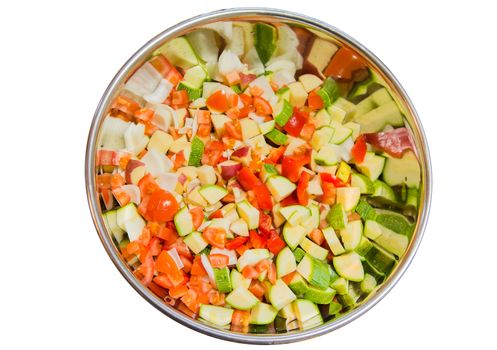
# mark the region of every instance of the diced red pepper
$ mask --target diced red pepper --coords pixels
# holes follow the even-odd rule
[[[307,189],[309,181],[311,177],[311,175],[310,174],[306,172],[302,172],[302,173],[299,180],[296,191],[299,204],[306,206],[308,204],[309,198],[309,194],[307,193]]]
[[[357,54],[350,49],[346,47],[341,47],[334,55],[324,72],[324,75],[333,77],[335,79],[342,79],[349,80],[353,78],[353,73],[361,69],[365,69],[366,65],[362,58]]]
[[[324,204],[329,204],[331,205],[335,203],[336,199],[336,187],[330,182],[322,181],[321,184],[321,188],[322,186],[323,193],[321,201]]]
[[[250,241],[254,249],[264,248],[266,247],[267,239],[262,235],[256,232],[258,231],[255,230],[250,230],[249,233]]]
[[[307,121],[309,116],[308,113],[298,110],[300,109],[294,108],[292,116],[290,118],[286,124],[285,123],[284,129],[286,132],[292,136],[297,137],[299,136],[301,131],[303,127]]]
[[[234,250],[242,246],[247,242],[249,238],[247,237],[239,236],[234,239],[230,240],[226,243],[226,249],[230,250]]]
[[[363,162],[366,154],[367,148],[367,147],[364,135],[360,135],[356,140],[354,145],[351,150],[351,154],[357,164],[359,164]]]
[[[281,207],[287,207],[285,206],[295,205],[299,204],[297,196],[295,191],[290,195],[283,199],[280,203]]]
[[[306,154],[285,156],[282,161],[282,175],[288,178],[291,182],[297,182],[299,179],[301,167],[311,162],[311,157],[307,152]]]
[[[245,191],[252,190],[257,186],[261,185],[262,184],[258,177],[254,175],[254,173],[247,167],[243,167],[239,172],[237,177],[238,181]]]
[[[346,183],[345,183],[334,175],[333,175],[329,173],[320,173],[320,177],[322,182],[332,183],[335,187],[345,187],[346,185]]]
[[[272,235],[267,241],[267,248],[275,255],[279,253],[286,245],[285,241],[275,232],[274,231]]]
[[[258,205],[260,209],[267,210],[272,210],[273,206],[272,197],[270,192],[264,183],[259,185],[256,185],[253,190],[255,194]]]

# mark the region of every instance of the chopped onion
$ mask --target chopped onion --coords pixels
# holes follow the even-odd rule
[[[212,248],[210,254],[220,254],[228,256],[229,259],[228,264],[229,265],[235,265],[237,262],[237,258],[236,254],[234,250],[222,249],[216,248]]]
[[[182,269],[184,266],[184,265],[176,249],[177,248],[173,248],[167,251],[167,252],[174,261],[178,268],[178,269]]]
[[[162,78],[162,76],[154,67],[150,62],[145,62],[129,79],[125,85],[125,89],[141,97],[153,93],[157,87]]]
[[[191,102],[190,107],[193,108],[201,108],[206,107],[206,99],[202,97],[201,97]]]
[[[168,131],[173,119],[174,110],[170,106],[162,104],[151,104],[150,106],[154,111],[154,115],[151,121],[152,124],[156,126],[160,129],[164,131]]]
[[[130,201],[138,205],[140,204],[141,200],[141,194],[140,190],[138,186],[134,184],[129,184],[125,185],[122,185],[121,188],[124,192],[128,194],[130,198]]]
[[[186,188],[186,192],[188,193],[195,189],[197,187],[201,184],[199,179],[197,178],[195,178],[187,184]]]
[[[197,231],[199,232],[203,232],[204,229],[208,227],[211,223],[211,221],[204,220],[200,226],[198,227]]]
[[[248,115],[248,117],[258,124],[261,124],[265,122],[265,117],[263,116],[259,116],[255,113],[254,112],[250,112]]]
[[[174,192],[177,184],[179,180],[179,175],[176,173],[165,173],[163,174],[159,174],[156,180],[158,185],[163,189],[169,192]]]
[[[244,66],[241,62],[238,56],[229,49],[225,49],[221,54],[218,60],[218,69],[220,74],[225,75],[234,72],[240,72],[244,70]]]
[[[147,102],[152,103],[161,103],[166,100],[173,88],[173,86],[169,81],[165,79],[161,79],[155,90],[151,93],[143,96],[143,97]]]
[[[140,160],[145,163],[147,169],[155,178],[161,174],[169,172],[173,167],[173,163],[165,154],[161,153],[154,149],[149,149],[148,151]]]
[[[215,280],[214,271],[207,256],[208,255],[202,254],[201,257],[201,262],[209,277],[209,278],[214,285],[215,285]]]

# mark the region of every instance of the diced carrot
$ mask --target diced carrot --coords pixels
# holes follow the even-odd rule
[[[254,86],[256,85],[249,87],[250,94],[253,96],[260,96],[264,93],[263,89],[258,86]]]
[[[292,272],[282,277],[281,278],[285,284],[289,285],[291,282],[295,274],[295,270],[294,272]]]
[[[138,120],[145,121],[145,122],[148,121],[152,120],[154,115],[154,111],[148,108],[143,108],[135,112],[135,116]]]
[[[176,299],[181,297],[185,295],[188,291],[188,289],[186,285],[180,285],[182,286],[174,287],[169,289],[169,295],[174,298]]]
[[[259,299],[262,299],[264,295],[266,290],[264,284],[261,282],[257,280],[253,280],[249,288],[249,291],[255,296]]]
[[[211,123],[211,115],[210,111],[204,110],[197,110],[196,115],[198,124],[205,124],[210,125]]]
[[[176,86],[183,78],[183,77],[174,66],[173,66],[167,74],[165,78],[167,80],[174,86]]]
[[[314,111],[317,110],[321,109],[325,106],[324,105],[322,98],[314,91],[311,91],[308,96],[308,100],[307,101],[309,109]]]
[[[173,91],[172,96],[172,105],[183,105],[188,103],[188,94],[186,90],[176,90],[178,91]]]
[[[312,123],[306,123],[303,127],[300,133],[300,138],[301,138],[307,141],[311,140],[312,137],[315,130],[315,125]]]
[[[195,256],[190,272],[191,275],[194,276],[203,276],[207,275],[207,273],[203,266],[201,262],[200,256]]]
[[[316,244],[321,245],[324,241],[324,236],[321,230],[317,229],[313,229],[309,235],[309,236],[313,242],[314,241]]]
[[[173,67],[166,58],[166,57],[161,54],[155,56],[149,60],[149,62],[164,78],[167,77],[168,72],[173,68]]]
[[[238,72],[236,70],[225,75],[226,80],[229,86],[232,86],[240,83],[240,76]]]

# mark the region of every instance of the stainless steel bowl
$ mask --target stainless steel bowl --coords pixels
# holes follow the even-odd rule
[[[236,8],[216,11],[191,18],[167,29],[149,41],[132,56],[117,73],[105,91],[95,112],[88,139],[85,164],[86,186],[88,201],[93,220],[101,241],[112,261],[120,272],[137,292],[156,308],[174,320],[192,329],[217,338],[236,342],[258,344],[273,344],[295,342],[325,334],[345,325],[368,311],[388,293],[402,276],[411,262],[421,241],[429,212],[431,195],[432,177],[428,147],[420,121],[410,100],[398,81],[383,63],[365,47],[343,32],[321,21],[303,15],[282,10],[266,8]],[[135,278],[114,244],[104,225],[96,189],[96,171],[95,162],[97,141],[103,120],[116,93],[130,74],[147,59],[153,51],[166,41],[182,34],[198,26],[221,20],[253,20],[276,21],[299,25],[326,35],[360,53],[369,63],[386,81],[406,111],[406,117],[412,129],[421,166],[422,181],[419,214],[416,225],[416,229],[407,251],[395,269],[381,287],[359,306],[341,317],[329,321],[321,326],[304,331],[293,331],[282,334],[243,334],[212,327],[191,318],[166,303],[155,295]]]

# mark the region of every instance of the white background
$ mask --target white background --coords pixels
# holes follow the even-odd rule
[[[433,204],[424,240],[410,268],[390,294],[367,314],[334,333],[301,343],[274,348],[392,349],[451,348],[495,348],[496,280],[496,156],[496,123],[497,64],[495,11],[484,1],[442,2],[356,1],[168,1],[119,1],[104,2],[4,1],[0,7],[0,106],[1,184],[0,295],[0,349],[46,348],[55,349],[79,349],[102,348],[134,349],[159,348],[246,349],[250,346],[227,343],[199,334],[172,321],[154,309],[132,289],[116,270],[101,245],[91,220],[86,200],[83,171],[86,139],[93,113],[104,90],[117,70],[148,39],[179,21],[204,12],[234,6],[273,6],[303,13],[325,21],[345,31],[372,50],[400,80],[419,112],[431,149],[434,178]]]

